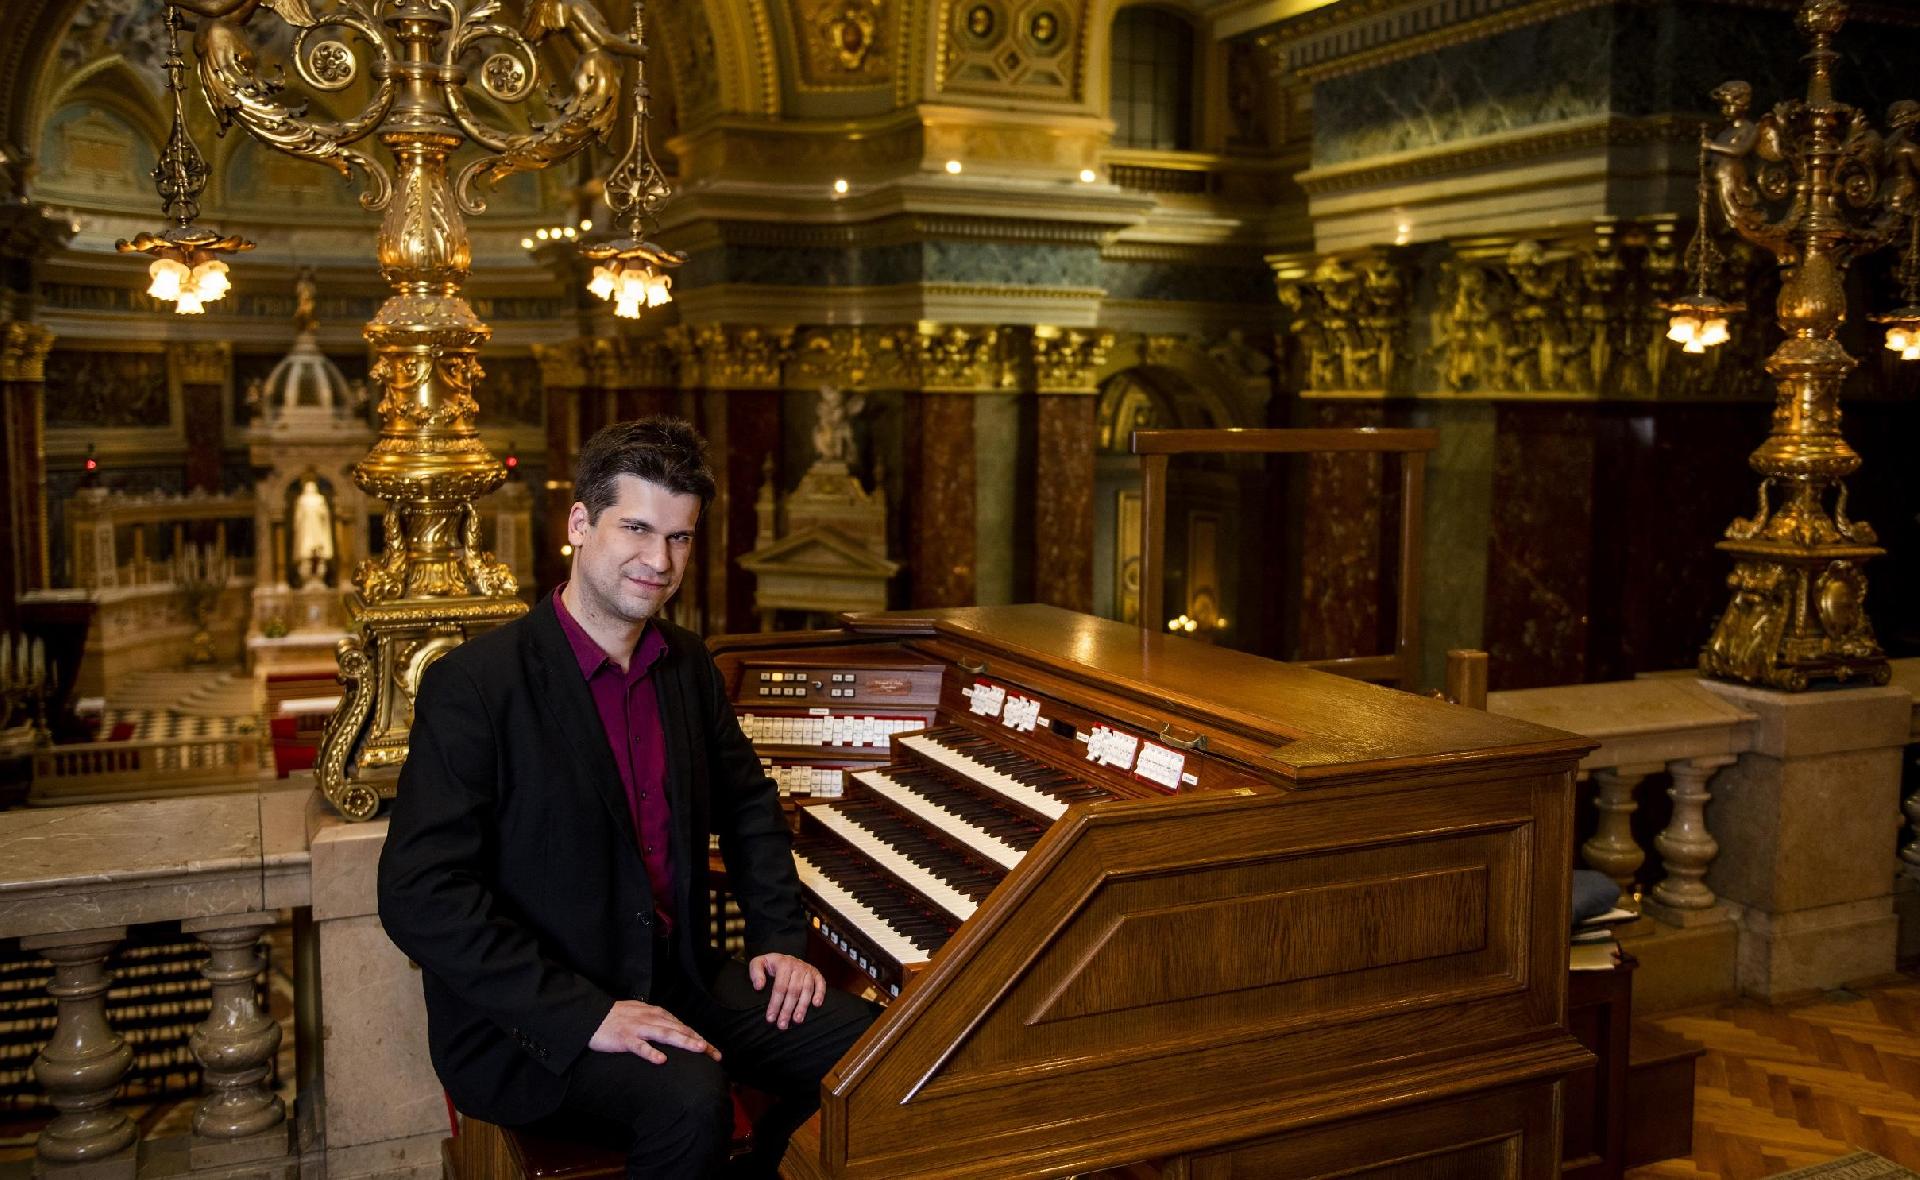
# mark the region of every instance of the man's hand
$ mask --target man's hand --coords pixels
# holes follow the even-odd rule
[[[803,1022],[807,1008],[823,1005],[826,988],[824,977],[820,971],[803,960],[785,954],[769,953],[755,957],[748,965],[750,981],[756,990],[764,989],[770,980],[772,985],[766,1017],[767,1021],[785,1030],[792,1023]]]
[[[721,1053],[671,1013],[660,1007],[634,1000],[622,1000],[616,1002],[589,1041],[588,1049],[605,1053],[631,1053],[656,1064],[663,1064],[667,1057],[656,1045],[668,1045],[707,1055],[717,1062],[721,1059]]]

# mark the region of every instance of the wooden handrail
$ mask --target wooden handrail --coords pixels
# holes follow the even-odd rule
[[[1360,655],[1299,663],[1356,678],[1407,687],[1418,657],[1425,459],[1438,445],[1438,432],[1430,429],[1366,428],[1243,429],[1178,429],[1134,431],[1130,449],[1142,459],[1141,629],[1156,630],[1164,612],[1165,514],[1170,457],[1183,454],[1287,454],[1376,453],[1394,456],[1399,466],[1401,508],[1398,551],[1399,573],[1394,650],[1390,655]]]

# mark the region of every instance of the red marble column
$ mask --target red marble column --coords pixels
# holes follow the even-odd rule
[[[754,609],[754,579],[737,566],[738,559],[755,548],[757,526],[755,503],[768,460],[772,460],[777,487],[782,479],[782,392],[768,389],[703,390],[699,400],[700,428],[707,440],[718,487],[716,499],[702,525],[699,548],[705,567],[700,581],[705,591],[708,634],[758,631],[759,621]]]
[[[907,503],[903,507],[908,514],[910,602],[913,607],[968,605],[975,600],[976,574],[975,447],[973,394],[923,393],[909,398]]]
[[[1389,486],[1382,457],[1376,454],[1319,454],[1304,458],[1304,493],[1298,509],[1301,526],[1300,565],[1301,602],[1296,658],[1327,659],[1392,653],[1393,641],[1382,629],[1383,601],[1391,602],[1392,587],[1384,581],[1389,574],[1383,530],[1397,527],[1397,485]],[[1384,411],[1378,406],[1319,402],[1308,407],[1309,426],[1349,428],[1384,425]]]
[[[1042,394],[1037,396],[1037,433],[1033,533],[1033,575],[1035,600],[1086,613],[1092,607],[1095,453],[1097,445],[1096,397],[1085,394]]]
[[[187,452],[184,460],[186,490],[203,490],[213,494],[221,489],[225,445],[224,410],[231,378],[231,346],[225,342],[182,342],[169,345],[169,365],[181,391]]]
[[[21,591],[49,587],[44,446],[44,362],[54,336],[46,328],[30,323],[16,322],[0,325],[0,499],[6,506],[0,513],[0,556],[6,558],[0,571],[0,628],[11,629],[17,621],[16,600]]]

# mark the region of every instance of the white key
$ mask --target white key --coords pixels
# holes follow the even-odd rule
[[[1013,869],[1024,856],[1020,850],[974,825],[971,821],[931,801],[879,771],[863,771],[856,774],[856,779],[907,811],[926,821],[1007,869]]]
[[[901,965],[923,962],[931,957],[934,948],[923,947],[895,929],[801,854],[796,853],[794,859],[802,886],[813,893],[827,906],[845,919],[856,924],[857,932],[870,938],[880,949]]]
[[[963,921],[972,916],[977,907],[975,902],[932,873],[915,864],[891,845],[832,806],[812,808],[811,815],[862,852],[895,878],[953,916]]]
[[[899,739],[901,745],[964,775],[971,781],[993,790],[1031,810],[1050,819],[1057,819],[1067,810],[1066,804],[1026,785],[1014,778],[944,746],[924,735],[912,734]]]

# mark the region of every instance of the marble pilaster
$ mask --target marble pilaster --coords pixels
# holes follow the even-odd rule
[[[909,398],[908,468],[916,478],[915,491],[906,508],[909,515],[909,549],[910,605],[920,607],[973,604],[976,591],[976,472],[973,394],[923,393]]]
[[[0,435],[0,527],[0,603],[0,625],[11,626],[19,593],[49,587],[49,543],[47,519],[45,455],[44,359],[53,339],[52,333],[35,324],[11,323],[0,325]]]
[[[1392,642],[1381,633],[1382,580],[1386,573],[1382,521],[1397,518],[1387,500],[1399,486],[1387,484],[1385,457],[1376,453],[1310,454],[1301,459],[1304,475],[1300,570],[1301,593],[1295,657],[1306,661],[1392,653]],[[1385,412],[1379,404],[1319,402],[1307,404],[1305,426],[1325,428],[1379,427],[1385,424]]]
[[[185,486],[189,491],[201,489],[213,494],[221,490],[225,438],[224,412],[231,375],[231,345],[222,341],[203,342],[175,342],[169,349],[169,366],[179,387],[187,449],[185,457]]]
[[[705,577],[700,579],[707,611],[706,629],[711,634],[753,631],[759,626],[753,603],[754,579],[740,573],[735,561],[755,548],[757,531],[756,498],[769,460],[777,487],[783,487],[783,395],[778,389],[709,389],[699,393],[700,428],[707,441],[719,492],[702,522],[697,559],[705,563]]]
[[[1484,646],[1490,655],[1490,682],[1500,690],[1586,681],[1590,545],[1594,506],[1594,445],[1589,410],[1506,402],[1498,407],[1493,484],[1493,516],[1487,575]]]
[[[981,604],[1007,604],[1016,600],[1018,541],[1031,532],[1034,492],[1031,485],[1022,485],[1022,470],[1031,471],[1031,461],[1023,456],[1020,399],[1014,395],[974,394],[975,524],[975,602]]]
[[[1038,395],[1033,510],[1033,600],[1087,613],[1092,610],[1095,458],[1097,447],[1097,399],[1083,394],[1042,394]]]
[[[385,818],[359,824],[342,821],[316,796],[308,815],[313,871],[312,912],[318,955],[321,1036],[320,1089],[323,1096],[329,1176],[354,1174],[355,1161],[401,1160],[423,1136],[444,1136],[448,1130],[446,1103],[428,1054],[424,1000],[420,972],[388,939],[377,915],[377,865],[389,826]],[[390,1167],[366,1169],[371,1174],[394,1175]]]
[[[1793,694],[1702,680],[1702,686],[1757,717],[1752,748],[1718,775],[1708,821],[1721,850],[1705,882],[1726,903],[1740,929],[1739,978],[1743,993],[1771,998],[1877,976],[1894,969],[1897,934],[1892,875],[1887,855],[1902,820],[1899,793],[1902,761],[1911,726],[1912,698],[1905,689],[1868,687]]]

